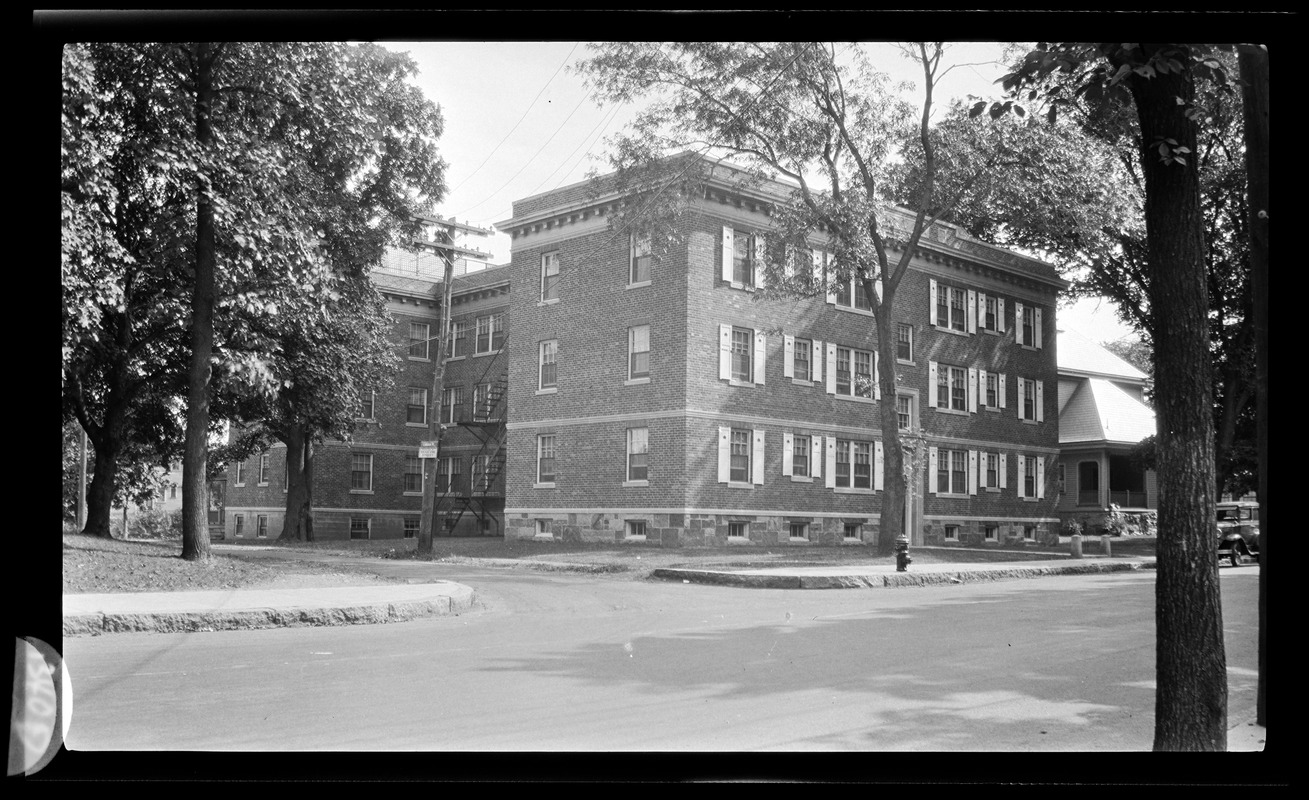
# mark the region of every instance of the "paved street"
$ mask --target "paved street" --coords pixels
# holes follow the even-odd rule
[[[1075,576],[926,588],[813,591],[751,589],[443,565],[431,576],[473,585],[485,608],[468,614],[385,625],[175,634],[127,634],[67,639],[64,646],[76,697],[69,743],[71,749],[661,751],[1020,751],[1149,750],[1153,731],[1153,572]],[[1255,698],[1258,569],[1221,569],[1232,722],[1252,717]]]

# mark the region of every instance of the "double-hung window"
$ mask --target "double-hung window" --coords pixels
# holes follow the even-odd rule
[[[538,390],[548,390],[557,388],[557,357],[558,341],[553,339],[540,342],[539,347],[539,371]]]
[[[351,457],[351,491],[372,491],[372,454],[353,453]]]
[[[936,408],[964,412],[968,410],[967,388],[968,384],[968,374],[966,368],[942,364],[935,364],[936,382],[936,391],[935,404]]]
[[[1004,301],[1002,297],[978,293],[978,326],[985,331],[999,333],[1004,331]]]
[[[553,484],[555,480],[555,435],[538,435],[537,440],[537,484]]]
[[[753,243],[753,237],[741,231],[736,231],[733,240],[732,263],[732,282],[745,286],[754,286]]]
[[[976,307],[976,292],[940,283],[934,279],[929,279],[929,291],[931,298],[929,305],[929,321],[935,328],[963,333],[975,333],[977,324]]]
[[[468,324],[464,321],[453,321],[451,324],[451,334],[453,343],[452,354],[453,357],[461,357],[467,355],[468,351]]]
[[[635,380],[649,377],[650,339],[650,325],[638,325],[628,329],[629,333],[629,349],[628,380]]]
[[[840,395],[873,399],[876,390],[874,374],[875,356],[872,352],[837,346],[835,358],[835,394]]]
[[[812,342],[808,339],[795,338],[793,343],[792,376],[795,380],[806,381],[812,380],[811,358],[812,354]]]
[[[441,422],[451,424],[456,422],[464,401],[462,386],[444,388],[442,395]]]
[[[813,437],[805,435],[794,435],[792,439],[791,457],[792,461],[792,470],[791,475],[795,477],[810,477],[811,442]]]
[[[488,383],[475,385],[473,396],[473,421],[492,421],[499,418],[491,416],[496,413],[498,404],[492,395],[492,386]]]
[[[633,233],[631,237],[631,247],[629,284],[644,284],[651,282],[651,268],[652,260],[650,235],[638,235]]]
[[[1028,379],[1020,378],[1018,389],[1019,393],[1018,414],[1020,419],[1040,422],[1044,421],[1044,395],[1042,382]]]
[[[718,427],[718,482],[733,485],[762,485],[765,481],[763,462],[765,450],[765,431],[761,429],[751,429]]]
[[[873,443],[839,439],[835,442],[835,487],[843,488],[873,489]]]
[[[366,540],[370,539],[370,518],[362,518],[352,517],[350,520],[350,539],[355,540]]]
[[[473,457],[472,468],[472,476],[474,491],[485,493],[490,491],[491,486],[490,463],[490,456],[479,455]]]
[[[405,517],[403,521],[403,532],[404,538],[409,539],[416,538],[420,528],[420,518],[410,517]]]
[[[268,533],[268,526],[269,520],[268,515],[261,514],[256,516],[256,532],[257,538],[266,538]]]
[[[268,454],[262,454],[259,456],[258,471],[258,485],[267,485],[269,477],[268,474],[269,467]]]
[[[731,332],[731,379],[743,382],[751,382],[753,375],[753,352],[752,348],[754,335],[753,330],[741,328],[733,328]]]
[[[239,513],[234,514],[234,533],[235,537],[244,537],[244,515]]]
[[[408,392],[408,400],[406,408],[406,424],[416,424],[425,425],[427,421],[427,388],[409,387]]]
[[[408,354],[410,358],[419,359],[428,359],[429,353],[430,326],[426,323],[411,323],[409,325],[409,347]]]
[[[475,318],[476,327],[475,352],[479,354],[497,351],[502,347],[504,336],[504,328],[503,313]]]
[[[897,349],[896,356],[898,361],[907,362],[913,362],[913,325],[905,323],[898,323],[897,330]]]
[[[462,487],[461,483],[462,461],[461,457],[447,457],[438,459],[436,481],[436,490],[440,493],[457,493]]]
[[[234,482],[236,486],[245,486],[244,467],[244,463],[239,461],[235,463],[235,475]]]
[[[423,466],[422,459],[417,456],[408,455],[405,457],[404,490],[405,493],[421,493],[423,490]]]
[[[896,397],[897,407],[897,422],[900,430],[907,431],[913,427],[913,410],[914,396],[901,394]]]
[[[374,419],[375,411],[375,392],[370,391],[360,393],[360,400],[357,413],[357,417],[361,419],[370,420]]]
[[[541,301],[558,300],[559,282],[560,256],[558,251],[542,254],[541,267]]]
[[[1001,485],[1000,483],[1001,467],[1001,454],[994,452],[986,452],[982,454],[983,459],[982,482],[983,488],[992,489],[999,489]]]
[[[936,465],[937,477],[937,492],[944,494],[967,494],[969,490],[967,480],[969,451],[940,449],[937,453]]]
[[[648,473],[649,427],[627,428],[627,481],[648,481]]]
[[[1015,334],[1017,343],[1022,346],[1030,348],[1041,349],[1043,344],[1042,327],[1042,308],[1015,302]]]
[[[998,373],[990,372],[985,372],[985,382],[984,403],[987,408],[999,408],[999,377]]]

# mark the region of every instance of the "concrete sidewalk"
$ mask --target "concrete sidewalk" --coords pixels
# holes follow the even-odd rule
[[[300,589],[271,589],[63,595],[63,634],[76,635],[144,631],[162,632],[226,630],[256,628],[387,623],[435,615],[458,614],[474,605],[475,593],[467,586],[446,580],[420,584],[381,584],[365,586]]]

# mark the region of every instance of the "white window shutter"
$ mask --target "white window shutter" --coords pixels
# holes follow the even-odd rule
[[[810,437],[810,461],[811,477],[821,477],[823,474],[822,464],[823,458],[823,437],[814,435]]]
[[[727,324],[720,324],[720,338],[719,379],[724,380],[730,380],[731,376],[731,358],[732,336],[732,326]]]
[[[827,274],[825,265],[824,252],[820,249],[813,249],[812,254],[815,275],[821,276],[827,289],[826,294],[826,303],[834,305],[836,301],[836,294],[832,287],[832,277]]]
[[[753,374],[753,382],[762,385],[765,383],[765,370],[767,350],[766,345],[766,337],[764,333],[760,331],[756,331],[754,335]]]
[[[794,455],[793,451],[794,443],[794,435],[789,431],[783,431],[782,454],[782,471],[784,476],[792,476],[794,473]]]
[[[718,450],[718,482],[723,483],[728,483],[730,479],[730,464],[731,432],[730,427],[724,427],[720,426],[718,429],[719,433]]]
[[[874,399],[881,401],[880,382],[880,372],[879,355],[875,350],[872,354],[873,360],[873,375]]]
[[[789,378],[794,378],[794,367],[795,337],[792,335],[784,335],[783,340],[784,348],[783,361],[784,377]]]
[[[998,331],[1003,333],[1005,330],[1005,302],[1003,298],[997,298],[997,327]]]
[[[721,267],[720,274],[722,281],[731,282],[733,275],[734,243],[735,231],[729,226],[722,226]]]
[[[978,407],[979,374],[977,368],[968,368],[968,374],[967,401],[969,413],[977,413]]]
[[[1007,455],[1002,452],[999,455],[999,487],[1003,489],[1007,487]]]
[[[1023,304],[1014,302],[1015,314],[1015,342],[1020,345],[1026,344],[1022,339],[1023,331]]]
[[[976,298],[976,314],[979,327],[985,328],[985,316],[986,296],[984,293],[978,292]]]
[[[826,394],[836,395],[836,344],[828,342],[826,346],[827,350],[826,355]]]
[[[937,281],[934,279],[929,279],[929,321],[933,326],[938,325],[937,312],[937,292],[938,294]]]
[[[929,406],[934,408],[938,406],[939,398],[938,391],[938,369],[937,362],[933,361],[929,361],[929,377],[927,393]]]
[[[1001,373],[998,378],[999,406],[1002,409],[1007,407],[1006,382],[1006,378],[1005,374]]]
[[[765,237],[756,233],[752,238],[753,246],[753,282],[756,287],[763,288],[765,280],[766,246]]]
[[[763,485],[765,481],[764,468],[765,460],[765,430],[757,429],[752,432],[752,447],[751,470],[755,485]]]
[[[781,267],[782,278],[787,284],[793,282],[796,273],[795,264],[796,255],[793,249],[790,245],[785,245]]]
[[[1017,396],[1016,400],[1017,412],[1017,416],[1020,420],[1025,419],[1024,413],[1025,409],[1024,394],[1025,392],[1024,381],[1020,378],[1017,384]]]
[[[969,289],[967,293],[966,309],[967,313],[967,329],[970,334],[975,334],[977,331],[977,323],[978,319],[977,308],[977,291]]]
[[[937,475],[938,471],[938,449],[934,446],[929,448],[929,462],[928,481],[930,489],[930,493],[934,495],[938,493],[938,479]]]
[[[1018,496],[1025,499],[1026,458],[1020,455],[1018,458]]]
[[[968,476],[969,492],[970,495],[976,495],[978,491],[979,475],[979,465],[978,452],[975,450],[969,450],[969,472]]]
[[[823,343],[819,340],[813,340],[810,363],[812,374],[811,380],[816,383],[823,381],[824,370],[823,369],[824,355]]]
[[[1036,418],[1038,422],[1044,422],[1044,417],[1043,409],[1044,401],[1043,382],[1037,380],[1036,385]]]
[[[1036,478],[1037,496],[1038,499],[1043,499],[1045,495],[1045,458],[1041,457],[1036,460],[1037,474]]]
[[[835,437],[831,436],[825,436],[825,483],[826,488],[835,488],[836,441]]]
[[[1035,347],[1040,350],[1043,346],[1042,321],[1042,308],[1036,307],[1034,315],[1035,339]]]
[[[875,444],[874,479],[874,490],[883,490],[884,486],[883,442],[878,439]]]
[[[987,403],[987,371],[979,369],[978,374],[977,386],[978,392],[978,407],[985,407]]]

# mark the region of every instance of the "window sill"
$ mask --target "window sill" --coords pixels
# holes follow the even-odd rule
[[[550,387],[546,388],[542,388],[535,391],[535,395],[549,395],[556,394],[558,390],[557,387]]]
[[[457,356],[452,356],[447,359],[447,363],[451,361],[455,361],[464,360],[466,357],[466,355],[455,355]]]
[[[744,388],[756,388],[757,384],[753,382],[738,380],[740,379],[728,379],[729,386]]]
[[[833,487],[833,492],[837,494],[868,495],[873,495],[877,490],[869,488],[837,487]]]
[[[555,482],[537,482],[533,484],[533,489],[553,489],[557,487]]]
[[[618,541],[621,543],[638,543],[647,541],[647,535],[626,535]]]
[[[839,393],[834,395],[834,397],[839,400],[868,404],[874,404],[878,401],[874,398],[870,398],[850,395],[844,395]]]
[[[1039,501],[1044,498],[1032,497],[1022,497],[1021,500],[1025,502],[1030,502],[1035,503]]]
[[[1005,332],[1001,331],[987,328],[979,328],[979,332],[989,335],[996,336],[1001,336]]]
[[[812,387],[816,384],[813,381],[802,379],[792,377],[790,380],[793,385],[808,387]]]
[[[845,545],[863,545],[864,541],[860,538],[843,538],[840,544],[844,546]]]
[[[257,487],[266,487],[270,485],[266,482],[261,482],[256,484]]]
[[[1019,343],[1019,347],[1024,350],[1036,352],[1042,349],[1032,345],[1025,344]]]
[[[408,356],[407,359],[409,361],[421,362],[426,363],[430,363],[431,359],[427,357]]]
[[[424,428],[428,427],[428,423],[424,422],[405,422],[406,427]]]
[[[962,331],[949,327],[943,327],[939,325],[933,326],[933,327],[937,332],[950,334],[952,335],[966,337],[970,336],[967,330]]]
[[[989,412],[998,413],[1001,411],[1001,407],[983,406],[982,410]]]
[[[931,406],[932,410],[938,413],[960,416],[969,416],[969,412],[964,410],[958,410],[950,408],[943,408],[935,406]]]
[[[243,488],[247,485],[244,483],[236,483],[235,482],[234,487],[239,488]]]
[[[1040,423],[1040,421],[1032,419],[1020,418],[1020,422],[1031,425],[1036,425]]]
[[[800,476],[792,475],[788,476],[792,482],[807,483],[813,483],[813,477],[809,476]]]
[[[550,299],[545,299],[541,300],[537,303],[538,307],[542,307],[556,304],[560,302],[560,298],[552,298]]]
[[[638,282],[630,283],[625,287],[628,289],[634,289],[639,288],[648,287],[652,285],[652,280],[647,280]]]
[[[839,311],[856,314],[863,316],[872,317],[874,313],[870,310],[849,306],[845,306],[837,303],[833,306]]]
[[[749,292],[753,292],[756,290],[754,286],[740,283],[733,281],[729,281],[728,284],[731,288]]]
[[[423,497],[423,491],[404,491],[402,496],[413,497]]]
[[[476,358],[492,356],[498,355],[502,352],[503,348],[500,349],[475,353],[471,355],[472,358]]]
[[[626,488],[641,487],[647,487],[650,485],[648,480],[629,480],[622,483],[622,487]]]
[[[374,494],[374,490],[350,489],[348,494],[370,495]]]
[[[963,493],[958,493],[936,492],[935,496],[946,499],[968,499],[970,495]]]
[[[1002,491],[1001,488],[995,487],[983,487],[985,492],[992,493],[999,493]]]
[[[645,385],[650,383],[650,377],[641,377],[639,378],[631,378],[624,381],[624,386]]]
[[[730,481],[725,485],[731,489],[755,489],[755,484],[747,482],[738,482]]]
[[[897,357],[896,361],[898,365],[911,366],[916,366],[916,361],[903,359]]]

